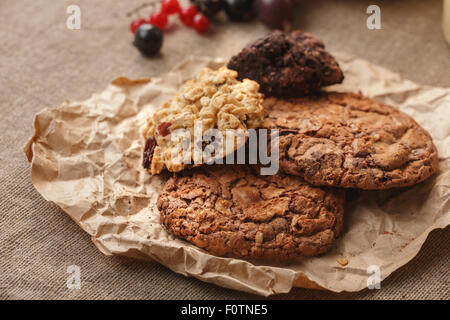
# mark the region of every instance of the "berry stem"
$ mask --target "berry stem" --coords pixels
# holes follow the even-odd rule
[[[127,17],[131,17],[133,15],[137,15],[139,18],[139,12],[143,9],[149,7],[153,7],[153,8],[158,4],[160,3],[160,0],[155,0],[153,1],[144,3],[128,12],[126,14]]]

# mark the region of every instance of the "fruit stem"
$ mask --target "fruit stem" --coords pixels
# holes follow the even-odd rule
[[[126,16],[129,17],[133,15],[135,15],[139,16],[139,11],[140,11],[145,8],[149,7],[153,7],[154,8],[159,2],[160,4],[160,0],[155,0],[153,1],[144,3],[140,5],[132,10],[128,12],[127,12]]]

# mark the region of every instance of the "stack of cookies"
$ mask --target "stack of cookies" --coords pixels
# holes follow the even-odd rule
[[[392,107],[355,93],[340,93],[320,91],[323,87],[343,81],[343,73],[335,59],[328,53],[319,38],[296,30],[288,34],[275,31],[246,47],[229,61],[228,65],[217,70],[203,69],[195,79],[188,81],[176,96],[161,106],[149,119],[144,134],[146,140],[142,165],[153,175],[166,170],[175,173],[167,182],[157,201],[162,223],[170,232],[213,254],[233,257],[283,260],[304,256],[317,256],[329,250],[340,233],[344,222],[345,189],[351,188],[374,190],[411,186],[428,178],[438,170],[438,155],[430,135],[409,116]],[[251,155],[247,151],[245,164],[227,164],[223,159],[233,158],[237,152],[251,144],[270,148],[277,145],[278,172],[270,175],[261,175],[261,165],[250,161]],[[271,141],[256,143],[248,139],[250,130],[267,130]],[[228,130],[239,131],[240,135],[228,136]],[[219,135],[210,136],[211,129]],[[201,157],[206,151],[211,157]]]

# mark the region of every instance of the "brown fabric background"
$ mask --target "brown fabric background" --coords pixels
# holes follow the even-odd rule
[[[156,263],[139,261],[121,257],[106,257],[95,248],[89,237],[55,205],[46,201],[36,192],[31,183],[28,164],[21,148],[32,134],[33,115],[44,107],[57,107],[65,98],[84,99],[94,92],[102,90],[110,80],[120,75],[132,78],[154,76],[166,71],[189,54],[229,57],[246,43],[265,33],[266,29],[259,23],[239,24],[217,21],[208,36],[200,36],[176,23],[166,32],[165,41],[161,55],[153,59],[145,59],[131,46],[132,36],[128,29],[130,20],[126,13],[141,4],[144,0],[108,1],[1,0],[0,6],[0,131],[0,299],[106,299],[236,299],[259,298],[252,295],[222,288],[176,274]],[[330,50],[347,51],[398,72],[403,76],[422,84],[449,87],[450,51],[444,40],[441,29],[442,1],[368,1],[358,0],[336,1],[302,0],[296,11],[294,26],[321,36]],[[383,282],[381,290],[337,294],[305,289],[293,289],[291,293],[272,297],[276,299],[450,299],[450,293],[450,233],[448,229],[433,231],[418,256]],[[383,30],[370,31],[365,27],[367,5],[378,2],[381,7]],[[78,4],[81,8],[82,30],[68,30],[65,24],[67,17],[66,9],[69,4]],[[70,265],[78,265],[81,269],[82,286],[80,290],[68,290],[66,268]]]

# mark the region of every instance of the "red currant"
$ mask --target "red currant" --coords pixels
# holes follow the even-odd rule
[[[194,17],[198,12],[198,10],[194,5],[190,5],[190,6],[182,8],[179,14],[179,18],[183,24],[184,24],[187,26],[192,26]]]
[[[168,23],[168,18],[166,14],[160,11],[158,12],[156,12],[150,15],[150,21],[149,19],[150,24],[151,24],[157,27],[162,30],[164,30],[166,27]]]
[[[161,3],[161,11],[167,15],[175,14],[179,12],[180,12],[181,9],[178,0],[163,0]]]
[[[140,19],[136,19],[132,21],[130,25],[130,29],[132,33],[135,33],[136,31],[139,27],[140,26],[145,23],[146,23],[146,20],[141,18]]]
[[[197,32],[201,33],[205,33],[208,29],[210,25],[210,22],[208,18],[202,14],[200,14],[200,13],[196,15],[193,20],[193,25]]]

